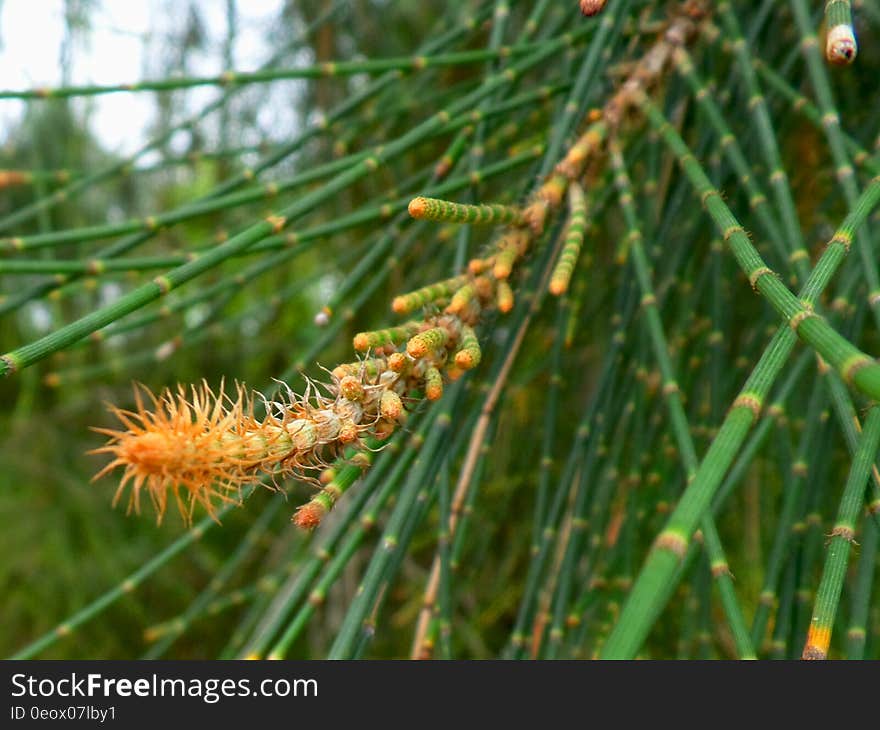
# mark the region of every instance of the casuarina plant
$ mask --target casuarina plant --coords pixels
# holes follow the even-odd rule
[[[227,0],[223,43],[212,47],[196,2],[171,43],[177,63],[142,81],[0,91],[0,103],[23,105],[22,123],[7,134],[0,231],[5,510],[8,563],[2,574],[11,621],[6,654],[17,657],[274,658],[876,658],[880,617],[873,599],[880,518],[880,362],[880,237],[880,3],[611,0],[607,2],[279,3],[259,69],[237,69],[235,48],[248,35],[237,0]],[[108,151],[88,125],[94,99],[123,94],[156,100],[157,121],[149,139],[127,156]],[[68,34],[87,33],[92,16],[86,6],[68,13]],[[212,53],[227,70],[197,75],[188,60]]]

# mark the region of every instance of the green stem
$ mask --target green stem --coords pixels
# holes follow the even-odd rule
[[[804,659],[827,659],[835,616],[837,612],[851,546],[854,542],[857,523],[862,507],[866,485],[880,445],[880,408],[873,404],[867,417],[851,467],[838,510],[837,518],[828,544],[825,564],[818,590],[803,655]]]

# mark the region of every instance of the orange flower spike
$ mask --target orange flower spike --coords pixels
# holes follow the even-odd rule
[[[599,151],[608,131],[608,126],[601,120],[592,123],[584,133],[569,150],[565,158],[555,167],[555,172],[571,180],[576,180],[584,169],[586,161]]]
[[[498,310],[503,313],[508,313],[513,309],[514,303],[514,296],[511,286],[505,281],[503,280],[498,282],[497,291],[496,293]]]
[[[347,375],[339,380],[339,391],[342,396],[351,401],[358,402],[362,401],[365,396],[365,391],[360,379],[353,375]]]
[[[437,401],[443,396],[443,388],[442,377],[438,369],[434,367],[428,367],[425,373],[425,394],[428,401]]]
[[[515,248],[508,247],[498,253],[493,269],[493,276],[499,280],[505,280],[511,275],[513,267],[518,255]]]
[[[421,288],[394,298],[392,302],[392,310],[398,314],[406,314],[438,300],[450,297],[456,291],[468,283],[468,276],[460,275]]]
[[[461,378],[464,374],[465,370],[461,369],[454,361],[446,366],[445,371],[446,377],[450,382],[454,382]]]
[[[353,346],[356,351],[363,352],[373,348],[380,348],[389,344],[400,345],[420,330],[421,323],[417,321],[411,321],[399,326],[386,329],[358,333],[353,340]]]
[[[388,356],[388,368],[393,372],[404,375],[407,374],[411,367],[413,361],[404,353],[398,352]]]
[[[494,288],[492,280],[486,276],[477,276],[474,281],[474,289],[479,300],[483,303],[487,303],[492,300],[494,293]]]
[[[474,331],[470,326],[464,325],[462,329],[462,334],[459,351],[456,353],[454,361],[456,366],[463,370],[469,370],[474,368],[480,363],[481,357],[481,350],[478,339]]]
[[[587,211],[586,200],[583,190],[579,184],[575,183],[569,187],[569,197],[570,217],[564,237],[563,247],[552,273],[549,285],[549,290],[552,295],[559,296],[565,294],[568,290],[574,268],[578,259],[584,239]]]
[[[416,335],[409,340],[407,344],[407,351],[410,356],[414,358],[421,358],[433,352],[437,352],[445,346],[449,336],[448,331],[441,327],[436,327],[427,330]]]
[[[473,284],[469,284],[462,287],[455,292],[450,303],[445,309],[446,313],[459,314],[465,311],[470,303],[474,299],[475,291]]]
[[[158,398],[142,386],[155,410],[146,410],[140,389],[135,391],[136,412],[126,411],[111,405],[110,410],[121,422],[126,430],[92,429],[111,438],[106,445],[89,453],[108,453],[116,457],[94,477],[93,482],[122,465],[124,472],[114,499],[114,505],[118,502],[127,485],[132,482],[128,510],[139,511],[141,490],[145,488],[157,512],[157,521],[161,521],[167,505],[168,492],[172,490],[185,521],[189,522],[194,504],[201,504],[213,517],[215,501],[233,501],[228,492],[236,492],[245,484],[255,482],[256,476],[249,470],[266,455],[268,439],[252,440],[247,432],[254,422],[250,416],[251,400],[240,387],[236,399],[226,404],[224,396],[214,395],[206,384],[192,388],[192,402],[188,401],[182,385],[176,395],[167,390]],[[179,489],[189,493],[189,506],[185,507]]]
[[[382,417],[390,421],[397,421],[401,419],[404,411],[402,402],[400,396],[392,390],[384,390],[381,395],[380,400],[380,413]]]
[[[498,280],[503,280],[509,277],[518,258],[522,256],[527,249],[529,241],[529,234],[524,229],[515,229],[510,231],[501,238],[498,243],[499,250],[495,257],[495,261],[492,271],[494,278]]]
[[[494,263],[494,257],[488,257],[490,258],[482,259],[476,258],[469,261],[468,266],[468,270],[472,275],[476,276],[491,268]]]

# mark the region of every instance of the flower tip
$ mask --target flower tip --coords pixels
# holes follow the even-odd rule
[[[370,348],[370,340],[369,336],[365,333],[358,333],[353,340],[353,346],[356,351],[360,352],[364,352]]]
[[[426,202],[425,198],[420,196],[411,200],[408,206],[408,211],[411,217],[418,219],[424,216],[426,208]]]
[[[564,295],[567,291],[568,287],[568,281],[563,281],[556,280],[550,282],[549,288],[549,292],[554,296],[560,296]]]
[[[598,14],[604,7],[606,3],[606,0],[580,0],[580,6],[582,14],[588,17]]]
[[[472,352],[463,350],[456,353],[454,360],[456,366],[463,370],[469,370],[475,368],[477,363]]]
[[[318,503],[314,502],[309,502],[298,509],[291,519],[296,526],[307,530],[311,530],[317,527],[321,522],[326,511],[324,507]]]

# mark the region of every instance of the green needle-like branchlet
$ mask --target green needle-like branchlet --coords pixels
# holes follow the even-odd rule
[[[695,476],[698,466],[698,459],[681,396],[680,387],[669,356],[669,349],[652,284],[649,262],[643,248],[641,227],[635,211],[631,184],[619,146],[613,141],[610,146],[612,166],[615,172],[615,182],[620,192],[620,203],[628,228],[629,247],[642,294],[642,305],[645,309],[649,334],[663,381],[662,390],[669,411],[672,428],[688,481]],[[756,657],[733,586],[731,574],[712,515],[706,515],[700,523],[712,575],[718,582],[724,608],[741,658],[752,659]]]
[[[729,2],[725,1],[718,4],[718,12],[723,22],[729,42],[737,61],[737,70],[745,84],[748,96],[747,108],[760,145],[770,170],[768,177],[787,240],[787,247],[792,263],[796,263],[798,276],[803,276],[805,269],[803,260],[807,255],[788,176],[782,162],[773,120],[751,64],[752,54]]]
[[[791,108],[805,116],[818,130],[823,128],[822,114],[818,107],[809,99],[792,86],[779,74],[759,59],[753,59],[752,63],[755,69],[770,89],[780,94],[791,103]],[[841,130],[845,146],[851,154],[854,164],[867,167],[873,174],[880,173],[880,161],[859,144],[859,142],[850,135]]]
[[[181,122],[174,125],[139,148],[130,156],[79,179],[0,219],[0,231],[7,230],[15,225],[31,219],[44,211],[69,201],[125,170],[143,155],[166,144],[176,134],[183,130],[191,130],[208,115],[222,107],[239,89],[231,88],[218,99],[205,106]],[[301,47],[308,36],[333,18],[345,3],[336,2],[306,27],[283,49],[271,57],[262,70],[269,70],[289,51]],[[449,41],[449,37],[441,39],[434,39],[434,42],[444,43]],[[243,179],[251,179],[252,174],[245,170]],[[453,38],[463,32],[459,29],[455,29]],[[227,192],[231,188],[227,185],[223,192]],[[281,158],[287,154],[282,152]],[[364,99],[359,98],[358,103]]]
[[[707,509],[748,432],[763,408],[770,389],[794,346],[796,335],[791,326],[783,325],[775,334],[738,395],[701,462],[696,474],[684,492],[639,573],[614,628],[603,647],[602,656],[608,658],[632,657],[637,652],[670,596],[670,584],[674,579],[699,520]],[[801,291],[801,300],[812,304],[823,291],[848,252],[853,235],[880,200],[880,180],[875,180],[863,194],[836,234],[832,237]],[[653,106],[646,104],[649,117],[676,150],[683,149],[679,160],[692,168],[698,164],[684,144]],[[695,174],[695,181],[713,188],[703,174]],[[710,196],[722,204],[720,198]]]
[[[777,274],[767,266],[752,244],[748,235],[703,171],[685,143],[654,106],[645,97],[643,107],[652,123],[677,156],[681,167],[688,176],[721,235],[730,248],[752,287],[766,298],[799,337],[808,343],[839,372],[846,382],[854,385],[871,397],[880,397],[880,364],[833,330],[826,320],[815,312],[812,304],[797,298],[780,280]],[[848,240],[843,243],[848,247]]]
[[[214,518],[206,517],[152,559],[133,572],[116,586],[81,609],[49,633],[35,640],[19,651],[11,658],[18,659],[32,658],[59,639],[68,636],[81,625],[98,615],[113,603],[136,589],[140,584],[165,565],[174,557],[192,544],[202,539],[206,531],[219,523]],[[216,517],[220,519],[235,506],[233,502],[218,509]],[[246,487],[241,498],[246,498],[255,487]]]
[[[867,629],[871,602],[873,577],[880,534],[880,530],[874,521],[870,520],[864,524],[861,542],[859,559],[852,596],[848,628],[846,638],[846,655],[848,659],[863,659],[867,641]]]
[[[828,543],[824,568],[817,592],[815,604],[803,653],[803,659],[827,659],[834,622],[837,611],[851,547],[854,543],[858,519],[862,511],[865,489],[880,446],[880,409],[873,405],[867,415],[842,496],[836,520]]]
[[[98,95],[123,92],[166,91],[203,86],[237,87],[257,83],[267,83],[284,79],[339,78],[354,75],[384,73],[390,71],[407,71],[416,72],[431,68],[439,68],[477,63],[490,59],[520,56],[541,48],[540,43],[504,46],[497,49],[484,49],[400,58],[368,59],[357,61],[327,61],[317,65],[294,68],[277,68],[248,72],[230,70],[214,76],[148,80],[122,84],[60,87],[49,87],[21,90],[0,90],[0,99],[55,99]]]

